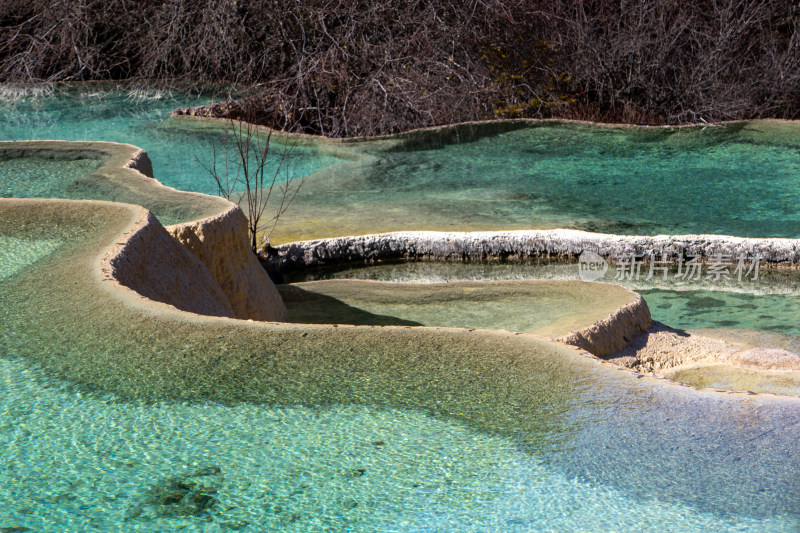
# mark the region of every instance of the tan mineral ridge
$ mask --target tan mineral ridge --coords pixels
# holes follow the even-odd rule
[[[642,298],[626,289],[610,285],[528,280],[524,281],[422,287],[349,281],[314,285],[306,284],[284,289],[284,295],[296,305],[298,291],[312,292],[317,304],[326,299],[338,316],[344,305],[372,315],[391,308],[398,319],[433,326],[469,326],[487,341],[500,338],[481,328],[520,329],[571,344],[639,372],[648,372],[699,387],[798,395],[800,388],[800,364],[795,353],[781,348],[762,334],[725,331],[695,333],[673,330],[658,324],[651,327],[649,311]],[[277,291],[247,246],[245,219],[238,207],[222,199],[168,189],[152,178],[151,163],[144,152],[132,146],[107,143],[42,142],[0,143],[0,149],[24,151],[65,151],[98,152],[109,158],[93,175],[98,182],[128,191],[127,201],[170,203],[197,211],[193,220],[164,228],[147,209],[116,203],[130,219],[121,235],[103,250],[102,279],[132,293],[137,307],[152,308],[146,301],[156,301],[193,314],[273,321],[284,321],[288,314]],[[587,247],[615,253],[640,247],[676,250],[685,246],[699,247],[705,255],[722,249],[764,254],[769,258],[795,262],[796,244],[788,239],[758,240],[700,236],[623,237],[557,230],[468,234],[414,232],[333,239],[282,246],[283,259],[305,266],[361,257],[410,255],[441,259],[453,256],[527,256],[539,254],[574,255]],[[108,202],[2,200],[5,214],[16,222],[25,218],[25,210],[33,209],[56,218],[72,218],[92,204],[101,212],[116,212]],[[384,351],[399,340],[391,328],[342,329],[341,345],[330,346],[330,353],[356,350],[361,339],[384,344]],[[270,353],[282,345],[299,347],[293,335],[321,332],[318,325],[298,324],[285,330],[268,327],[262,332],[272,338]],[[544,318],[529,326],[497,323],[494,307],[506,299],[511,315],[530,312]],[[545,303],[554,299],[571,303],[548,314]],[[421,342],[437,328],[422,327],[414,337]],[[474,326],[460,319],[471,314]],[[322,326],[329,339],[335,330]],[[421,344],[415,348],[420,357],[425,351]],[[13,231],[13,223],[6,217],[6,227]],[[319,314],[322,307],[313,321],[326,322]],[[406,316],[395,311],[406,306]],[[301,350],[315,352],[312,344]],[[444,311],[459,311],[449,317]]]

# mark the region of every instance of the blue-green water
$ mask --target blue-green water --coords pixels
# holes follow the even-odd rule
[[[800,323],[796,320],[800,313],[800,297],[797,293],[785,294],[752,294],[740,292],[700,290],[678,291],[651,289],[639,291],[647,302],[654,319],[676,328],[694,329],[705,328],[738,328],[783,333],[800,337]]]
[[[716,285],[708,281],[665,284],[660,286],[658,280],[649,281],[621,280],[613,280],[614,274],[611,270],[603,281],[623,284],[640,293],[648,304],[653,319],[673,327],[686,329],[733,328],[786,334],[800,338],[800,325],[796,319],[800,314],[800,279],[793,273],[762,272],[759,281],[746,280]],[[305,273],[290,281],[317,279],[361,279],[400,282],[442,282],[464,280],[541,279],[578,279],[577,265],[560,263],[455,263],[413,262],[409,263],[388,264],[335,271]]]
[[[219,171],[223,170],[225,125],[200,131],[170,119],[170,112],[178,108],[205,104],[215,100],[210,96],[195,96],[177,92],[153,91],[137,91],[89,86],[82,89],[64,89],[47,96],[36,94],[4,101],[0,97],[0,140],[44,140],[107,141],[131,144],[147,151],[153,163],[155,177],[167,185],[182,190],[217,194],[217,187],[213,179],[200,163],[211,166],[215,146],[219,157]],[[285,164],[280,167],[279,180],[291,179],[308,175],[321,168],[337,162],[336,158],[321,154],[304,146],[285,146],[273,141],[273,153],[266,174],[270,179],[276,170],[284,149],[289,149]],[[240,182],[236,190],[241,190],[244,184]],[[231,165],[231,175],[236,173]]]
[[[54,197],[80,199],[85,198],[85,191],[77,190],[75,194],[70,194],[70,188],[76,181],[97,169],[103,162],[99,159],[94,159],[89,157],[70,160],[55,158],[31,157],[20,157],[9,159],[0,159],[0,197],[50,198]]]
[[[70,531],[264,531],[599,531],[797,531],[800,527],[800,488],[798,484],[800,415],[793,401],[718,396],[623,379],[612,372],[570,378],[566,398],[542,388],[541,397],[559,417],[538,448],[523,447],[519,435],[483,432],[458,419],[409,408],[354,403],[313,406],[161,401],[139,403],[73,386],[27,360],[5,356],[0,359],[0,459],[6,467],[0,475],[0,528]],[[634,233],[660,232],[660,228],[723,228],[722,233],[783,231],[795,237],[792,184],[798,156],[793,146],[766,145],[770,158],[757,159],[756,144],[737,131],[726,138],[712,130],[709,142],[676,143],[686,135],[706,135],[702,132],[656,135],[656,143],[612,129],[592,141],[594,128],[560,126],[505,133],[460,145],[413,151],[378,152],[367,173],[342,176],[342,180],[367,178],[373,185],[358,201],[386,199],[396,191],[459,211],[464,221],[491,220],[496,224],[527,224],[533,213],[550,213],[550,221]],[[57,100],[18,101],[1,110],[0,139],[55,138],[128,142],[149,150],[157,177],[168,185],[204,191],[191,151],[205,152],[215,134],[194,134],[165,117],[170,108],[201,102],[184,97],[141,99],[97,93]],[[779,326],[791,320],[794,304],[780,296],[738,296],[644,291],[657,319],[687,321],[689,328],[725,321]],[[15,277],[69,241],[55,231],[41,240],[8,235],[0,238],[0,285],[12,292]],[[685,189],[696,193],[691,201],[641,187],[645,169],[652,167],[669,182],[678,162],[686,167]],[[785,204],[759,193],[767,176],[775,179]],[[309,150],[309,164],[298,175],[326,166],[326,157]],[[181,505],[153,504],[157,491],[177,493]],[[695,177],[732,176],[732,183],[702,186]],[[717,205],[720,198],[744,208],[744,216]],[[354,219],[360,213],[345,201],[340,207]],[[14,309],[3,308],[4,321],[15,321]],[[759,164],[739,162],[736,155],[747,154]],[[74,350],[104,350],[95,342]],[[759,170],[762,182],[744,179]],[[60,292],[69,288],[44,286],[40,290]],[[356,369],[349,375],[356,384],[362,377]],[[188,333],[184,324],[175,340]]]
[[[0,458],[5,466],[0,478],[0,528],[26,527],[34,531],[454,531],[584,531],[733,531],[786,532],[798,529],[796,469],[799,460],[793,443],[800,423],[795,408],[740,406],[669,395],[644,407],[644,413],[617,404],[613,395],[593,389],[592,398],[575,398],[577,408],[571,417],[564,451],[538,454],[520,449],[513,439],[479,433],[464,424],[408,410],[339,405],[314,408],[162,402],[148,404],[123,402],[112,396],[81,393],[43,374],[26,361],[2,359],[0,365]],[[152,499],[159,487],[213,498],[208,509],[155,504]],[[704,416],[712,418],[696,428],[691,424]],[[736,422],[737,415],[752,418],[751,422]]]
[[[796,402],[771,398],[726,397],[646,382],[574,355],[568,365],[559,360],[568,354],[527,353],[541,375],[507,376],[526,391],[521,399],[508,389],[475,386],[473,379],[493,376],[500,353],[479,359],[486,371],[474,375],[452,358],[429,375],[434,396],[420,398],[428,405],[446,404],[450,417],[433,408],[391,405],[391,386],[399,387],[411,404],[420,397],[418,380],[405,381],[422,361],[412,361],[387,374],[369,372],[368,360],[382,351],[379,343],[370,352],[352,351],[333,368],[303,366],[301,355],[288,368],[274,367],[271,373],[286,372],[287,387],[295,378],[327,389],[333,376],[348,392],[348,401],[307,405],[165,400],[135,401],[58,379],[29,359],[10,356],[0,358],[0,459],[6,467],[0,474],[0,527],[66,531],[533,531],[792,531],[800,527],[797,440],[800,420]],[[0,265],[0,295],[7,299],[0,316],[18,333],[32,316],[52,331],[24,332],[39,344],[20,345],[0,330],[1,345],[21,354],[35,348],[58,350],[56,357],[79,367],[86,351],[92,374],[116,371],[105,363],[121,341],[145,361],[171,346],[174,353],[200,354],[204,349],[235,358],[237,336],[246,333],[247,324],[197,325],[177,319],[161,323],[120,310],[114,302],[77,300],[106,312],[95,325],[61,319],[64,313],[79,318],[83,305],[66,310],[43,307],[71,301],[64,291],[46,293],[47,286],[30,287],[32,279],[59,281],[69,249],[88,237],[75,227],[61,246],[18,237],[0,239],[2,253],[16,258],[14,266]],[[493,431],[480,431],[462,413],[510,405],[525,432],[492,421]],[[256,365],[272,332],[266,330],[253,333],[245,344],[249,360]],[[85,345],[63,348],[61,340],[75,328],[83,328]],[[42,291],[33,303],[16,293],[37,288]],[[509,413],[492,409],[487,420],[505,420]],[[458,383],[463,399],[446,385],[451,379]],[[25,253],[25,244],[41,250],[40,254]],[[137,330],[149,343],[129,337]],[[114,318],[121,313],[136,324]]]
[[[800,127],[796,126],[793,134],[778,137],[771,123],[748,123],[705,128],[671,129],[639,129],[591,126],[580,124],[545,124],[487,136],[468,143],[444,145],[438,148],[386,154],[369,179],[377,188],[423,191],[451,214],[477,223],[502,222],[508,227],[552,225],[607,233],[652,235],[705,233],[755,237],[800,237]]]
[[[470,135],[446,133],[447,143],[435,135],[419,139],[349,143],[337,147],[338,152],[360,160],[311,177],[287,216],[288,228],[278,228],[289,239],[408,229],[502,229],[561,227],[622,234],[662,234],[710,233],[756,237],[800,237],[800,126],[788,123],[759,121],[700,128],[637,129],[562,123],[542,123],[519,127],[474,128]],[[195,157],[207,165],[212,162],[212,145],[221,141],[223,133],[191,120],[168,118],[170,109],[205,103],[213,99],[176,93],[124,91],[85,88],[39,96],[0,99],[0,139],[103,140],[130,143],[145,149],[152,159],[156,177],[168,185],[184,190],[216,193],[216,185]],[[305,176],[343,161],[308,142],[292,147],[279,179]],[[284,146],[274,143],[275,165]]]

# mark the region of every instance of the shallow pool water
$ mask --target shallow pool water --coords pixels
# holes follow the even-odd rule
[[[651,310],[654,319],[677,328],[693,329],[704,328],[739,328],[784,333],[800,337],[800,324],[796,321],[800,313],[800,294],[751,294],[739,292],[717,291],[668,291],[652,289],[641,291]]]
[[[791,271],[763,271],[758,280],[719,282],[708,281],[675,283],[671,277],[666,283],[659,280],[616,280],[611,270],[602,281],[621,284],[639,292],[648,304],[653,319],[676,328],[692,329],[715,328],[735,328],[786,334],[800,339],[800,327],[796,321],[800,312],[800,277]],[[541,261],[525,263],[447,263],[425,262],[395,263],[364,267],[303,273],[289,279],[295,281],[310,279],[362,279],[380,281],[435,283],[462,280],[557,279],[578,280],[577,264]]]
[[[463,230],[545,228],[561,227],[622,234],[661,234],[710,233],[757,237],[800,237],[800,187],[800,128],[790,122],[756,121],[698,128],[619,128],[557,122],[460,127],[415,137],[350,143],[317,143],[307,140],[293,146],[279,179],[312,175],[273,236],[273,242],[394,230]],[[0,139],[103,140],[130,143],[145,149],[153,161],[156,177],[166,184],[183,190],[216,193],[216,185],[196,158],[208,165],[212,160],[212,144],[223,139],[222,125],[167,116],[174,108],[205,103],[214,99],[177,93],[139,92],[88,88],[0,102]],[[281,153],[282,145],[276,141],[274,155]]]
[[[57,197],[81,199],[90,191],[78,190],[75,186],[75,182],[98,168],[102,163],[102,158],[83,157],[76,159],[67,159],[55,157],[50,158],[33,156],[27,157],[4,158],[0,151],[0,197],[5,198],[11,197],[26,198],[46,198]]]
[[[57,249],[62,243],[61,239],[57,238],[46,239],[35,239],[20,237],[0,235],[0,270],[0,280],[7,278],[46,256]]]
[[[701,495],[703,489],[686,479],[688,495],[663,499],[628,479],[620,486],[612,480],[643,473],[643,460],[662,461],[664,456],[642,457],[649,449],[630,454],[630,471],[623,474],[609,472],[617,465],[586,457],[590,451],[610,444],[609,438],[583,423],[565,452],[525,451],[511,438],[480,433],[457,421],[433,417],[417,411],[359,405],[334,405],[325,407],[236,405],[172,402],[141,403],[121,401],[113,396],[82,393],[48,376],[26,361],[0,359],[0,458],[5,466],[0,478],[0,496],[6,503],[0,511],[0,527],[26,527],[36,531],[268,531],[611,531],[791,531],[800,526],[800,516],[782,511],[779,497],[772,516],[765,497],[731,502],[723,509],[714,508],[716,500],[737,497],[733,494]],[[772,481],[754,489],[774,495],[776,479],[784,484],[788,471],[764,472]],[[600,425],[610,431],[626,417],[612,415],[613,422]],[[163,503],[164,497],[175,493],[185,504]],[[613,444],[616,452],[635,443],[622,440]],[[683,476],[690,477],[697,466],[686,464]],[[751,453],[761,450],[767,442],[756,442]],[[615,435],[626,438],[627,431]]]
[[[287,308],[290,322],[327,324],[331,322],[360,325],[398,325],[487,329],[529,333],[555,338],[589,327],[633,301],[636,296],[615,285],[559,281],[511,281],[409,284],[380,283],[337,280],[283,285],[277,287]]]
[[[548,228],[570,228],[617,234],[675,234],[706,233],[756,237],[800,237],[800,193],[796,183],[800,172],[800,134],[796,125],[766,122],[743,123],[703,128],[671,128],[639,129],[552,122],[525,125],[488,126],[475,127],[472,135],[455,142],[456,134],[442,134],[446,142],[435,142],[435,135],[405,141],[360,143],[351,147],[374,156],[367,162],[348,164],[309,182],[293,210],[286,218],[285,238],[290,240],[400,230],[482,230]]]
[[[194,95],[176,91],[141,91],[105,85],[88,85],[82,88],[62,88],[45,95],[36,92],[10,100],[0,99],[0,140],[46,140],[107,141],[131,144],[146,150],[153,163],[155,177],[167,185],[183,190],[217,194],[217,187],[213,179],[200,163],[211,166],[214,146],[218,152],[219,170],[223,170],[224,152],[222,143],[226,129],[224,123],[198,131],[190,125],[180,126],[184,121],[170,118],[170,112],[176,108],[200,105],[215,101],[214,95]],[[281,169],[278,181],[299,177],[306,176],[321,168],[337,162],[336,158],[302,146],[291,146],[287,156],[287,163]],[[271,179],[285,147],[276,142],[266,173]],[[244,189],[241,181],[237,190]],[[231,177],[235,173],[232,166]]]
[[[440,531],[706,531],[791,531],[800,527],[800,487],[798,483],[800,416],[795,400],[702,393],[635,377],[562,348],[523,336],[474,332],[264,325],[146,313],[114,298],[86,272],[123,225],[120,208],[74,205],[49,213],[60,217],[58,236],[65,243],[0,280],[0,381],[0,458],[7,467],[0,475],[0,496],[9,503],[0,510],[1,527],[69,531],[225,531],[229,530]],[[51,221],[5,203],[0,234],[34,243]]]
[[[800,527],[800,448],[800,413],[795,400],[704,393],[637,377],[536,339],[505,333],[267,325],[147,313],[114,298],[87,273],[125,225],[122,208],[73,205],[50,213],[59,223],[0,200],[0,341],[0,461],[7,466],[0,475],[0,529],[79,531],[315,531],[797,531]],[[297,208],[298,232],[315,232],[341,219],[339,230],[442,224],[513,227],[533,223],[651,232],[663,227],[751,228],[772,233],[772,217],[784,216],[783,232],[795,232],[791,178],[794,144],[744,128],[635,133],[556,124],[483,136],[455,145],[380,142],[342,148],[353,161],[325,167],[340,160],[315,149],[299,151],[298,176],[323,168],[311,177]],[[0,138],[97,138],[137,144],[151,152],[157,178],[183,189],[203,190],[188,154],[216,135],[165,117],[169,109],[202,100],[97,92],[11,102],[1,109]],[[665,314],[695,309],[694,328],[713,320],[746,321],[753,298],[699,292],[673,298],[669,290],[638,287]],[[655,176],[675,163],[693,169],[684,186],[700,204],[685,205],[655,191],[656,200],[642,190],[655,186],[643,172],[652,166]],[[771,176],[786,206],[759,197],[746,177],[778,158]],[[745,197],[751,210],[739,227],[734,209],[717,211],[713,193],[735,185],[731,206]],[[791,316],[793,307],[773,294],[765,309],[779,323]],[[491,279],[493,267],[460,267],[466,279]],[[722,169],[734,182],[699,188],[696,175],[711,183]],[[454,278],[426,264],[427,279]],[[730,318],[719,318],[717,300],[731,306]],[[398,267],[388,278],[421,276]],[[677,210],[670,216],[655,208],[662,200]],[[579,171],[581,153],[592,175]]]
[[[477,223],[502,222],[510,227],[550,225],[608,233],[649,235],[707,233],[757,237],[800,237],[800,189],[796,188],[800,172],[800,128],[792,140],[772,138],[769,123],[745,123],[715,127],[678,129],[639,129],[591,126],[580,124],[545,124],[483,137],[473,142],[443,145],[438,148],[388,154],[366,181],[377,186],[394,187],[406,194],[425,193],[428,202],[448,211],[454,222],[469,217]]]

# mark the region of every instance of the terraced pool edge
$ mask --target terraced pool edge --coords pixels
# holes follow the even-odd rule
[[[27,154],[55,152],[65,154],[76,153],[95,154],[105,158],[103,164],[86,178],[104,188],[114,200],[137,205],[157,205],[161,208],[180,210],[187,221],[166,227],[167,231],[201,262],[216,281],[229,302],[231,316],[257,320],[286,320],[286,311],[274,286],[248,247],[246,219],[237,205],[222,198],[191,192],[180,191],[164,185],[153,177],[152,165],[145,151],[135,146],[116,143],[57,141],[0,141],[0,152],[7,151],[18,157]],[[148,228],[153,221],[141,224],[136,230],[152,236],[144,238],[159,238],[158,232],[152,233]],[[141,260],[147,256],[146,243],[139,243],[137,247],[130,246]],[[169,297],[176,302],[180,300],[180,295],[176,293]]]
[[[41,296],[52,305],[37,307],[30,293],[17,295],[24,309],[9,300],[9,311],[29,316],[22,329],[4,331],[7,353],[26,355],[76,383],[116,393],[124,397],[210,399],[226,401],[257,401],[313,403],[344,402],[368,398],[362,394],[351,395],[354,384],[341,373],[354,365],[368,367],[366,382],[379,387],[381,397],[390,386],[391,396],[398,405],[416,404],[421,397],[439,404],[442,395],[456,401],[442,412],[451,416],[464,417],[463,395],[476,392],[465,387],[464,376],[471,375],[476,389],[506,402],[518,382],[546,380],[554,391],[574,379],[577,372],[635,388],[659,384],[686,390],[692,388],[660,378],[642,375],[603,360],[582,349],[528,334],[503,331],[439,327],[317,325],[244,321],[203,315],[148,298],[119,282],[119,268],[137,269],[141,266],[126,260],[113,266],[114,258],[126,258],[126,249],[144,229],[161,230],[157,221],[139,206],[98,201],[14,199],[0,201],[5,220],[11,212],[16,222],[27,213],[39,224],[48,224],[46,214],[57,216],[59,225],[65,225],[65,218],[84,214],[117,220],[117,228],[102,228],[108,237],[87,255],[77,249],[79,261],[52,261],[19,285],[38,290],[42,287],[34,278],[58,279],[65,286],[74,287],[76,301],[65,307],[86,316],[70,320],[83,344],[101,343],[104,355],[100,360],[72,347],[56,319],[63,311],[51,295]],[[497,406],[491,413],[481,411],[477,426],[495,426],[483,417],[495,418],[501,409]],[[49,347],[44,352],[28,353],[27,337],[38,339],[33,345]],[[710,389],[697,391],[748,397],[752,394]],[[183,356],[174,356],[164,347],[182,345]],[[142,357],[129,357],[130,343],[139,346]],[[502,417],[503,424],[511,424],[516,415],[511,412]],[[72,302],[71,291],[62,291],[58,298]],[[113,307],[113,312],[96,315],[97,308]],[[89,293],[93,306],[78,305]],[[401,367],[404,383],[393,384]],[[102,324],[112,319],[114,334]],[[473,364],[481,368],[480,376],[469,369]],[[507,409],[515,410],[521,404],[516,400]],[[88,277],[85,265],[95,265]],[[531,391],[525,386],[518,394],[526,395]],[[151,340],[141,345],[143,333]],[[501,388],[493,391],[486,380]],[[408,379],[417,384],[409,390]]]
[[[187,194],[197,196],[223,209],[220,214],[166,228],[187,248],[206,265],[231,302],[262,302],[240,287],[231,289],[229,276],[245,278],[245,283],[252,283],[239,260],[243,259],[245,267],[251,267],[274,288],[255,259],[244,246],[244,219],[238,207],[224,200],[194,193],[184,193],[166,187],[132,167],[141,168],[147,172],[149,161],[143,151],[131,146],[111,145],[102,147],[106,152],[111,151],[117,159],[108,161],[96,173],[107,172],[125,154],[128,158],[122,168],[115,171],[135,174],[137,179],[147,179],[145,186],[179,195]],[[637,333],[646,330],[649,325],[649,310],[640,298],[600,323],[560,339],[602,355],[621,349]],[[151,253],[153,238],[142,236],[149,233],[158,236],[160,224],[152,217],[145,217],[140,213],[139,222],[125,232],[127,238],[116,245],[120,247],[105,260],[104,266],[112,278],[121,280],[124,276],[113,269],[122,264],[136,264],[144,255],[144,249]],[[207,314],[226,315],[225,311],[193,308],[191,303],[177,301],[174,294],[170,296],[156,295],[155,298],[187,311],[201,310]],[[443,242],[448,254],[452,255],[453,238],[451,234],[442,240],[440,233],[422,233],[434,249]],[[71,143],[53,143],[45,141],[28,148],[54,149],[66,149]],[[139,285],[143,293],[151,292],[156,276],[151,272],[144,278],[148,281]],[[252,318],[238,310],[233,315],[242,318]],[[382,248],[397,253],[397,247],[393,244]],[[82,149],[90,149],[89,143],[76,143]],[[29,143],[12,143],[19,149]],[[183,297],[187,296],[186,291],[177,291]],[[373,236],[349,239],[367,239]]]
[[[653,256],[665,260],[696,256],[700,262],[708,262],[719,256],[764,261],[764,266],[780,268],[797,268],[800,264],[800,239],[773,238],[767,239],[749,238],[719,235],[668,235],[648,236],[600,234],[576,230],[556,229],[552,230],[527,230],[492,232],[439,232],[429,231],[381,233],[293,242],[276,246],[273,253],[262,255],[276,270],[285,273],[311,268],[395,260],[429,260],[434,261],[519,260],[545,258],[577,260],[584,251],[594,252],[609,262],[633,256]]]

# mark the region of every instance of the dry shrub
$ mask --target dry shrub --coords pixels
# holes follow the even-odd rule
[[[216,113],[255,116],[260,122],[282,129],[336,136],[375,135],[455,122],[502,117],[562,117],[633,122],[682,122],[759,117],[797,118],[800,107],[800,9],[792,0],[620,0],[615,2],[584,0],[554,2],[515,0],[209,0],[0,0],[0,80],[7,82],[107,79],[219,81],[242,84],[253,89],[250,97],[230,107],[217,106]]]

